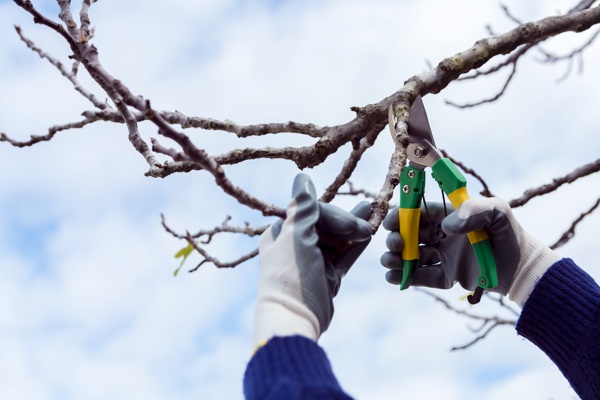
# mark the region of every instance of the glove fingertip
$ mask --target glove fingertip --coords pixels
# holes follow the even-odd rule
[[[384,219],[382,224],[385,229],[389,231],[395,231],[399,230],[399,216],[398,218],[399,209],[398,207],[394,207],[391,211],[390,210]]]
[[[451,235],[456,235],[465,233],[463,230],[465,220],[460,218],[458,215],[458,211],[453,211],[455,212],[450,213],[447,217],[442,220],[442,229],[446,234]]]
[[[362,220],[367,220],[370,216],[372,212],[372,205],[370,202],[366,201],[362,201],[353,208],[350,212],[350,213],[359,218]]]
[[[306,194],[312,200],[317,201],[316,190],[313,183],[311,179],[308,175],[303,173],[298,173],[294,179],[292,190],[292,197],[295,198],[302,197]]]
[[[275,222],[275,224],[274,222],[270,228],[270,232],[273,239],[274,240],[276,240],[280,233],[282,228],[283,220],[280,219]]]
[[[400,285],[402,281],[402,277],[403,275],[402,270],[391,270],[386,272],[385,277],[386,281],[391,284],[396,285]]]
[[[373,229],[371,225],[366,221],[363,219],[359,219],[355,222],[357,223],[356,232],[356,238],[353,240],[359,241],[371,240],[373,233]]]

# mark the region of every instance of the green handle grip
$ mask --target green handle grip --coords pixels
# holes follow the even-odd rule
[[[473,250],[474,250],[480,271],[480,275],[478,279],[478,286],[485,289],[493,288],[498,285],[498,280],[495,260],[492,249],[490,240],[488,239],[476,243],[472,243]]]
[[[403,272],[403,276],[400,288],[402,291],[410,286],[414,278],[416,272],[419,256],[419,242],[418,238],[422,195],[424,193],[425,177],[424,171],[407,165],[401,173],[400,182],[400,187],[401,193],[400,197],[399,220],[400,234],[403,240],[402,258]]]
[[[466,188],[466,180],[464,176],[448,158],[440,158],[432,167],[432,176],[438,183],[440,187],[447,195],[455,209],[458,209],[462,203],[470,198]],[[488,234],[484,231],[474,231],[467,234],[476,256],[480,271],[478,282],[479,287],[487,289],[497,286],[498,282],[496,264]]]

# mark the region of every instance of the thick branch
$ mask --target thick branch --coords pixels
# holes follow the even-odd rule
[[[525,23],[506,33],[478,41],[471,48],[444,60],[431,72],[413,77],[408,81],[413,81],[416,85],[416,89],[422,96],[426,93],[438,93],[461,75],[474,69],[478,68],[495,56],[509,53],[525,43],[536,43],[561,33],[569,31],[581,32],[600,22],[600,6],[595,8],[572,13],[562,16],[550,17],[534,22]]]

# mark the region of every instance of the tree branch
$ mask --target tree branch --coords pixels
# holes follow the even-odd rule
[[[441,152],[446,158],[450,159],[453,163],[459,167],[466,173],[471,175],[477,179],[483,187],[483,190],[479,193],[483,196],[488,197],[494,197],[484,179],[474,170],[468,167],[461,162],[455,159],[448,154],[445,150],[441,150]]]
[[[508,319],[495,316],[484,316],[478,315],[466,310],[460,309],[451,304],[446,300],[431,291],[423,289],[424,288],[415,287],[416,290],[431,297],[436,301],[440,303],[447,309],[466,318],[482,322],[482,325],[477,329],[471,329],[475,333],[480,332],[474,339],[463,345],[452,347],[450,351],[462,350],[467,349],[486,337],[492,331],[499,326],[508,325],[512,326],[516,323],[516,319]],[[484,294],[498,303],[501,308],[507,310],[517,317],[519,312],[517,312],[503,301],[503,296],[491,296],[489,292],[484,292]],[[486,327],[487,325],[487,329],[483,330]]]
[[[574,220],[569,228],[562,235],[555,243],[550,246],[551,249],[555,249],[560,247],[564,245],[573,238],[575,234],[575,230],[578,224],[583,221],[586,217],[592,214],[600,205],[600,196],[596,201],[594,205],[586,211],[581,214],[578,218]]]
[[[571,183],[578,179],[600,171],[600,159],[577,168],[563,177],[555,178],[551,183],[527,190],[521,197],[509,201],[510,208],[514,208],[522,206],[533,198],[549,193],[557,189],[564,184]]]
[[[20,38],[25,44],[26,46],[39,55],[40,58],[45,59],[49,62],[67,79],[73,84],[73,88],[100,110],[104,110],[111,107],[106,103],[100,102],[95,95],[86,90],[77,79],[75,73],[72,71],[68,71],[61,62],[36,46],[34,42],[26,37],[22,32],[21,27],[15,25],[15,29]]]

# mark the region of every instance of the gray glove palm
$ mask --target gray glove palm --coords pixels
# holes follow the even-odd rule
[[[497,266],[498,278],[498,286],[489,290],[509,296],[521,306],[530,293],[538,279],[553,264],[560,259],[558,255],[523,229],[514,216],[508,204],[503,200],[496,198],[468,200],[457,210],[445,217],[443,206],[438,203],[428,204],[428,212],[422,211],[419,235],[421,245],[419,249],[420,259],[413,285],[444,289],[450,288],[457,282],[466,289],[473,290],[477,287],[479,268],[474,253],[466,236],[467,231],[486,230],[489,234]],[[381,256],[381,264],[390,269],[385,276],[389,283],[398,284],[402,281],[402,269],[401,252],[403,244],[399,232],[398,209],[394,208],[383,221],[383,227],[390,231],[386,243],[389,250]],[[443,238],[438,235],[440,225],[447,237]],[[449,212],[454,210],[448,205]]]

